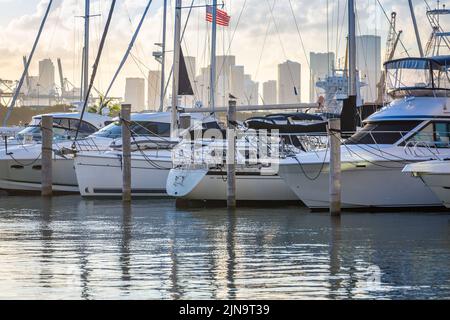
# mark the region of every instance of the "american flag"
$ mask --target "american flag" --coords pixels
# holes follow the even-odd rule
[[[217,24],[223,26],[229,26],[230,18],[226,12],[222,10],[218,9],[215,10],[217,11],[216,18]],[[211,6],[207,6],[206,9],[206,21],[211,22],[212,22],[213,18],[213,7]]]

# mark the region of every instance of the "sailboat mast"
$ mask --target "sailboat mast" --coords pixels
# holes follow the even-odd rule
[[[39,42],[40,38],[48,17],[51,8],[54,0],[50,0],[49,2],[42,21],[40,25],[38,33],[35,40],[30,54],[24,69],[22,75],[16,88],[9,107],[8,108],[7,112],[3,121],[3,126],[6,127],[9,119],[11,115],[13,109],[18,99],[24,82],[27,74],[36,49]]]
[[[217,20],[217,0],[213,0],[212,9],[212,26],[211,49],[211,54],[210,77],[210,108],[214,114],[215,108],[215,93],[216,71],[216,54]]]
[[[89,81],[89,46],[90,24],[90,0],[85,0],[85,14],[84,19],[85,19],[84,42],[84,53],[83,58],[84,56],[83,69],[83,78],[82,93],[83,99],[89,99],[86,95],[88,91]]]
[[[348,16],[349,38],[348,43],[349,65],[349,96],[357,96],[357,82],[356,59],[356,28],[354,0],[348,0]]]
[[[160,110],[163,110],[164,106],[165,83],[165,63],[166,41],[166,32],[167,10],[167,0],[164,0],[163,19],[163,29],[162,44],[161,71],[161,77],[160,82],[161,80],[160,89]]]
[[[172,98],[171,115],[171,136],[174,137],[178,128],[177,116],[178,96],[179,72],[180,61],[181,41],[180,34],[181,36],[181,20],[182,0],[176,0],[175,17],[174,41],[173,72]]]

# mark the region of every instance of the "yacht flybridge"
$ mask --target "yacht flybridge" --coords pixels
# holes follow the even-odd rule
[[[435,194],[420,181],[401,171],[406,164],[422,161],[450,157],[450,73],[450,56],[421,58],[407,58],[390,61],[385,64],[387,78],[388,94],[394,99],[391,103],[365,120],[363,128],[345,141],[341,147],[342,179],[342,204],[343,208],[360,207],[407,207],[440,206],[441,202]],[[310,208],[325,208],[329,206],[329,149],[325,148],[314,152],[302,152],[289,155],[280,162],[280,175],[301,200]]]

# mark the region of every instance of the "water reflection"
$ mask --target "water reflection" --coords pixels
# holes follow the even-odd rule
[[[300,207],[245,209],[230,211],[223,209],[176,209],[171,200],[142,200],[126,206],[119,201],[107,200],[84,201],[74,196],[48,199],[21,197],[1,198],[0,219],[0,298],[70,298],[93,299],[97,298],[178,299],[266,299],[411,298],[450,297],[450,291],[450,231],[448,214],[385,213],[381,214],[347,213],[340,218],[331,218],[326,214],[312,214]]]

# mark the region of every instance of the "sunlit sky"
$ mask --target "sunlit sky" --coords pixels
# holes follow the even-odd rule
[[[218,54],[228,53],[236,56],[237,64],[245,66],[245,71],[255,80],[261,82],[277,78],[277,64],[288,59],[302,63],[302,101],[308,100],[309,84],[309,71],[307,59],[310,51],[326,52],[328,48],[340,57],[345,55],[345,39],[347,31],[346,0],[224,0],[224,8],[232,17],[230,27],[218,29]],[[62,58],[65,76],[78,87],[80,82],[81,52],[83,37],[83,20],[84,0],[54,0],[53,7],[32,64],[30,74],[38,75],[38,61],[44,58]],[[22,68],[22,56],[29,54],[48,0],[0,0],[0,79],[19,79]],[[105,91],[120,60],[126,49],[148,0],[119,0],[100,66],[96,86],[101,91]],[[112,95],[123,96],[125,77],[144,77],[149,69],[158,69],[159,65],[151,55],[157,48],[153,43],[161,41],[162,27],[162,0],[154,0],[133,52],[135,60],[129,59],[113,89]],[[197,70],[209,63],[210,30],[205,20],[205,8],[193,8],[183,43],[184,54],[197,56]],[[388,22],[377,0],[357,0],[357,34],[376,34],[382,36],[382,57],[388,29]],[[407,0],[379,0],[388,15],[393,11],[398,12],[397,29],[405,31],[401,39],[411,56],[418,54]],[[102,14],[91,19],[91,47],[90,58],[92,64],[98,48],[99,41],[112,0],[91,0],[91,14]],[[425,45],[431,31],[426,15],[426,6],[424,0],[413,0],[423,43]],[[172,50],[174,1],[169,1],[168,28],[168,50]],[[194,5],[202,5],[211,1],[195,0]],[[400,47],[396,56],[405,55],[404,49]],[[184,0],[183,4],[188,7],[193,0]],[[189,12],[186,8],[183,12],[183,22]],[[436,1],[427,0],[432,7],[436,6]],[[171,64],[171,53],[168,53],[168,64]]]

